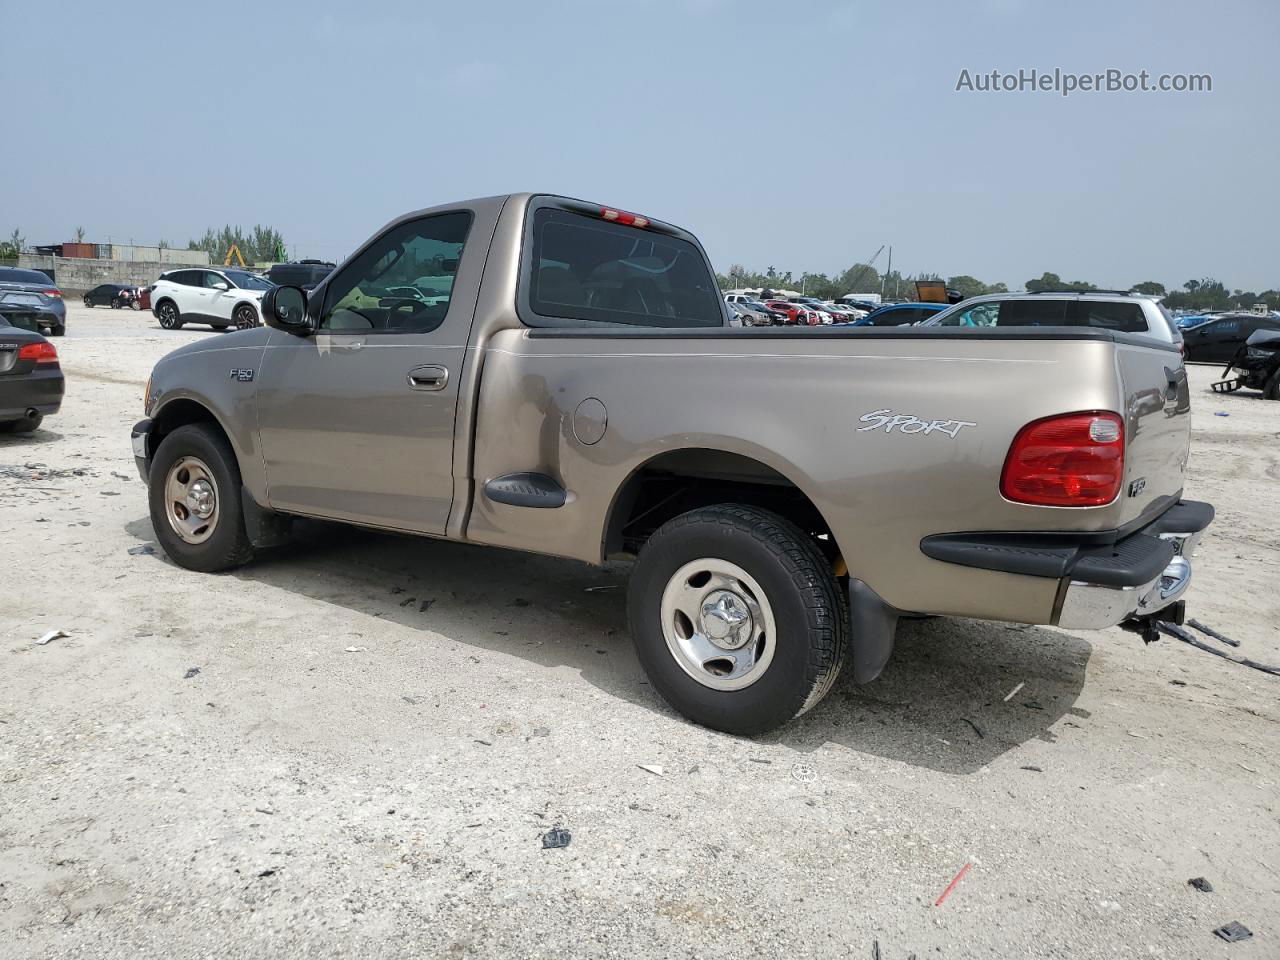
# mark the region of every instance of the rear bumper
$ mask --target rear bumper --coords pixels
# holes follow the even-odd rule
[[[22,419],[33,409],[43,415],[51,415],[59,411],[65,388],[65,382],[61,369],[45,370],[38,369],[30,373],[0,377],[0,421]]]
[[[1072,534],[1050,533],[993,533],[942,535],[923,539],[921,549],[928,556],[951,563],[1026,576],[1053,578],[1060,582],[1050,624],[1073,629],[1102,629],[1134,617],[1150,616],[1178,602],[1191,582],[1191,554],[1215,515],[1211,504],[1181,500],[1139,530]]]

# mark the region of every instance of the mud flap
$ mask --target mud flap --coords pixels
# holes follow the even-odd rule
[[[851,667],[854,681],[859,684],[870,683],[880,675],[891,656],[900,612],[886,604],[875,591],[861,580],[849,578],[849,610],[851,634]]]
[[[292,518],[260,506],[246,488],[242,484],[241,491],[241,501],[246,535],[255,548],[265,548],[283,545],[290,540],[292,525]]]

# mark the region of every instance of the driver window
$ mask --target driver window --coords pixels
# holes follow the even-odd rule
[[[407,222],[385,233],[341,271],[328,286],[318,329],[336,332],[374,332],[427,333],[439,327],[447,315],[454,281],[472,218],[470,213],[459,211]]]
[[[203,274],[203,286],[210,289],[228,286],[227,280],[217,273],[206,271]]]
[[[996,325],[998,319],[1000,304],[996,302],[985,302],[977,304],[946,317],[939,321],[939,325],[950,326],[979,327],[987,327]]]

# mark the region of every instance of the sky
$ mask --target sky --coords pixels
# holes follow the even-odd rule
[[[1046,271],[1112,288],[1152,279],[1172,286],[1207,275],[1248,291],[1280,287],[1278,165],[1280,157],[1280,3],[1270,0],[871,2],[864,0],[739,0],[291,2],[209,4],[0,0],[5,158],[0,166],[0,237],[18,227],[30,243],[66,242],[83,225],[87,240],[184,245],[210,226],[263,223],[281,230],[294,256],[338,259],[402,212],[455,200],[525,190],[568,194],[676,223],[700,236],[715,266],[836,273],[891,244],[896,268],[1021,285]],[[1210,93],[957,91],[962,75],[1044,71],[1210,74]]]

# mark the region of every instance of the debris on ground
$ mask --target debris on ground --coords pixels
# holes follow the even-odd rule
[[[70,635],[60,629],[56,629],[47,632],[33,642],[37,645],[46,645],[56,639],[68,637]]]
[[[156,551],[154,546],[148,544],[131,547],[126,551],[130,556],[149,555],[154,555]]]
[[[1044,772],[1042,768],[1038,766],[1032,765],[1025,765],[1020,767],[1021,770],[1040,773]]]
[[[435,600],[433,599],[425,599],[420,602],[419,607],[419,612],[421,613],[425,612],[434,604]]]
[[[967,718],[961,718],[961,720],[969,725],[975,732],[979,739],[985,739],[985,735],[975,722]]]
[[[762,764],[770,764],[774,761],[766,758],[750,757],[748,759],[750,762]]]
[[[1042,711],[1045,708],[1037,701],[1027,701],[1022,704],[1025,708]]]
[[[516,598],[511,601],[511,606],[520,607],[526,607],[530,606],[530,601],[523,598]]]
[[[1195,619],[1188,619],[1187,625],[1208,636],[1221,642],[1233,647],[1240,647],[1240,641],[1230,638],[1208,627]]]
[[[1273,675],[1280,676],[1280,666],[1264,664],[1246,657],[1238,656],[1207,644],[1197,638],[1182,628],[1164,621],[1157,621],[1156,625],[1158,630],[1197,648],[1216,656]]]
[[[1203,893],[1211,893],[1214,889],[1210,881],[1204,877],[1196,877],[1187,881],[1188,885]]]
[[[971,863],[966,863],[960,870],[937,899],[934,904],[935,907],[939,907],[951,893],[965,874],[968,872],[972,865]]]
[[[1214,413],[1214,416],[1221,417],[1229,417],[1231,413],[1220,411]]]
[[[640,769],[660,777],[663,776],[665,771],[663,765],[651,764],[638,764],[639,769]]]
[[[1024,687],[1025,683],[1020,681],[1003,699],[1004,702],[1008,702]]]
[[[537,726],[531,732],[531,737],[547,737],[550,733],[550,728],[545,726]]]
[[[567,847],[572,839],[569,830],[556,826],[542,835],[542,845],[544,849],[555,849]]]
[[[1248,940],[1252,938],[1252,932],[1242,924],[1237,921],[1233,921],[1225,925],[1214,930],[1213,933],[1226,942],[1236,942]]]
[[[606,584],[604,585],[590,586],[585,588],[583,592],[599,592],[617,589],[618,584]]]
[[[807,763],[797,762],[792,765],[791,774],[792,779],[801,783],[812,783],[816,781],[818,776],[816,769]]]
[[[416,602],[416,598],[411,596],[400,602],[399,606],[403,608],[411,605]]]
[[[367,652],[368,650],[368,646],[349,646],[345,648],[344,652],[350,653]]]
[[[192,667],[187,670],[184,675],[184,679],[189,679],[193,678],[201,673],[201,669],[198,667]]]
[[[257,874],[257,878],[266,878],[275,875],[276,871],[273,867],[262,871]]]

